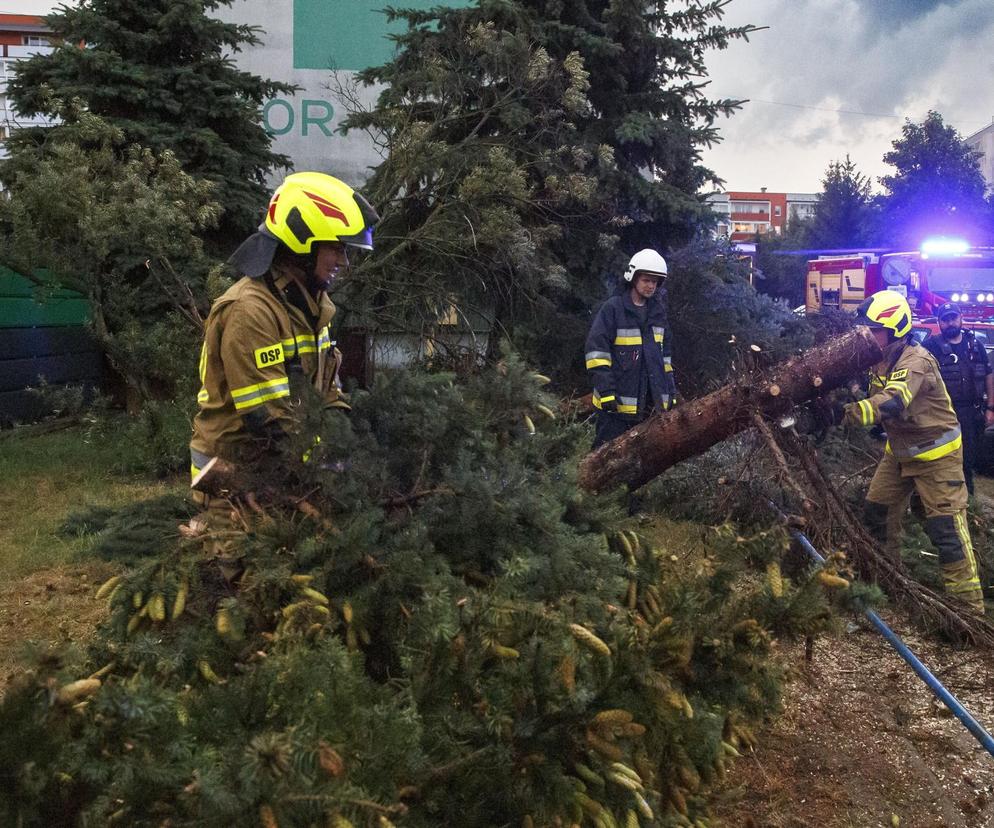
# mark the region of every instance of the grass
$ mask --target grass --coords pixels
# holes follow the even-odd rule
[[[37,570],[72,562],[84,558],[91,540],[85,537],[65,538],[57,534],[58,528],[69,515],[92,506],[116,506],[185,489],[186,481],[180,477],[159,481],[148,476],[119,473],[120,455],[129,448],[120,444],[120,435],[112,434],[89,438],[78,428],[45,434],[7,435],[0,441],[0,557],[0,579],[23,577]]]

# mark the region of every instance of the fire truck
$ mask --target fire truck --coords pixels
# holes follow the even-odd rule
[[[971,247],[967,242],[951,239],[928,239],[918,251],[855,251],[821,256],[808,262],[805,309],[807,313],[816,313],[828,307],[853,312],[867,296],[884,289],[896,290],[906,296],[916,320],[927,323],[941,304],[950,301],[958,303],[972,327],[985,322],[994,327],[994,248]]]

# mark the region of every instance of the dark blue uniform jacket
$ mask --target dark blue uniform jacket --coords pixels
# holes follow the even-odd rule
[[[586,341],[586,365],[592,380],[594,406],[601,410],[603,403],[615,401],[618,413],[642,419],[656,410],[669,410],[677,392],[672,371],[670,343],[664,291],[660,289],[643,309],[636,308],[627,292],[609,298],[597,312]],[[646,311],[644,324],[640,319],[639,310]]]

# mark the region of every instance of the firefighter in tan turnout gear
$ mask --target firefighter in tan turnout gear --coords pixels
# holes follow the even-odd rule
[[[857,322],[871,328],[885,356],[871,376],[870,397],[845,407],[846,421],[865,427],[882,424],[888,436],[885,454],[871,482],[865,506],[866,527],[896,555],[900,541],[901,522],[912,491],[917,491],[926,512],[925,530],[939,553],[946,590],[970,604],[981,615],[984,611],[984,603],[966,517],[967,493],[962,465],[962,441],[960,427],[934,357],[910,336],[912,325],[911,309],[904,297],[895,291],[879,291],[858,308]]]
[[[372,228],[379,217],[364,198],[338,179],[315,171],[289,175],[272,196],[263,224],[235,252],[229,261],[242,277],[214,303],[207,321],[200,359],[201,386],[191,442],[191,472],[194,482],[193,500],[207,509],[203,521],[215,536],[232,509],[207,481],[209,474],[223,465],[227,474],[264,457],[294,428],[293,409],[309,386],[330,406],[347,408],[338,377],[341,355],[330,340],[329,325],[336,309],[326,293],[339,270],[348,265],[347,247],[372,250]]]

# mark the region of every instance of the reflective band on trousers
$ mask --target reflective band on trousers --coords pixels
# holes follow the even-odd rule
[[[960,448],[962,444],[961,428],[957,425],[936,439],[925,443],[896,450],[887,442],[886,450],[899,460],[934,460],[945,456]]]
[[[965,511],[960,511],[954,518],[954,525],[964,552],[964,562],[968,572],[958,571],[955,565],[945,572],[947,591],[957,594],[966,593],[975,593],[977,600],[982,607],[983,601],[982,586],[978,576],[978,569],[968,528],[966,522]],[[959,577],[965,574],[969,576],[965,578]]]

